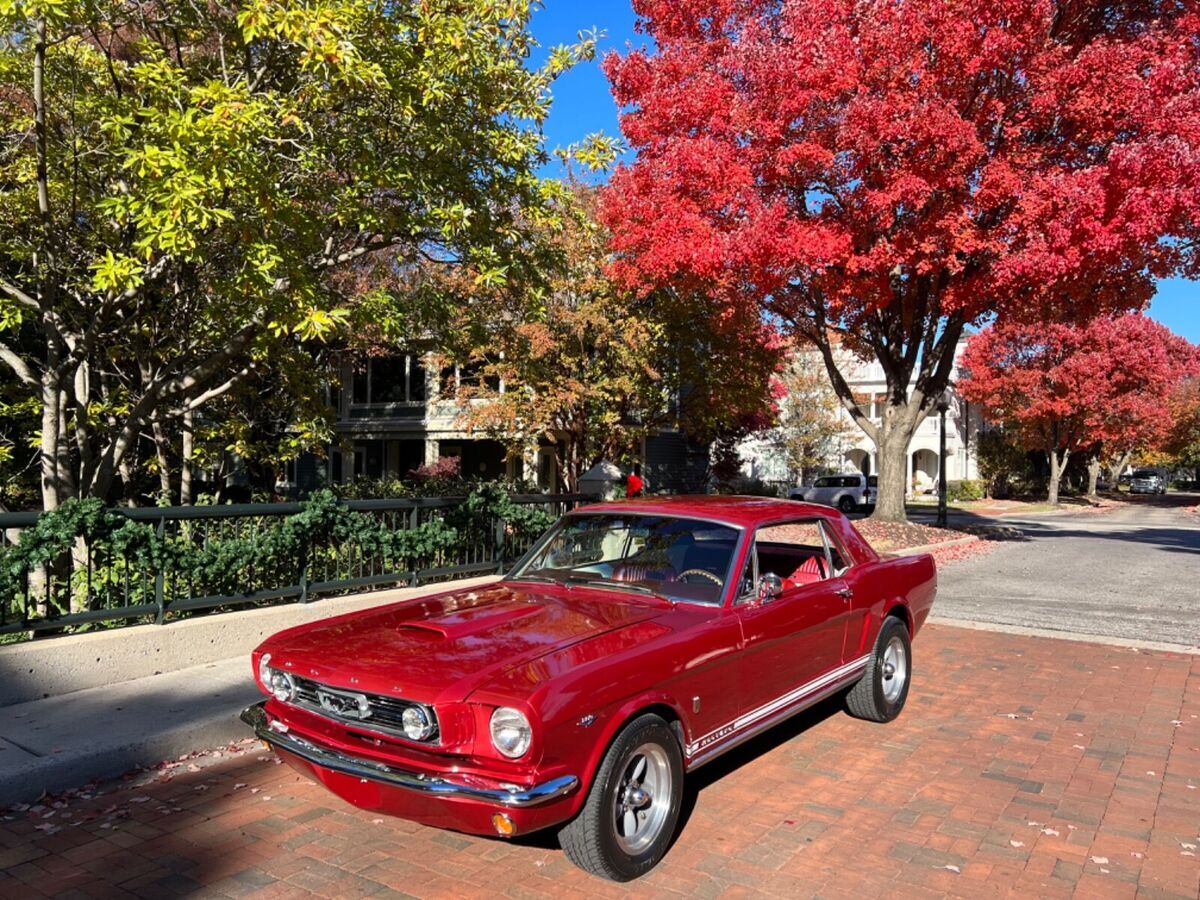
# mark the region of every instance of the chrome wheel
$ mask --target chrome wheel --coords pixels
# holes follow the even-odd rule
[[[615,786],[613,801],[616,840],[621,850],[630,855],[636,855],[647,849],[659,836],[668,818],[672,802],[672,776],[670,762],[664,749],[656,743],[644,743],[633,752]]]
[[[882,657],[882,688],[885,699],[889,704],[895,702],[902,694],[907,678],[907,654],[903,642],[897,637],[893,637],[887,644]]]

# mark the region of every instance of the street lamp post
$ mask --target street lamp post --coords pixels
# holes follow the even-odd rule
[[[946,416],[950,403],[949,390],[942,392],[937,404],[940,420],[939,453],[938,494],[938,508],[936,526],[945,528],[947,524],[947,494],[946,461]]]

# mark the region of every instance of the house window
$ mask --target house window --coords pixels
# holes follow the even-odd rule
[[[460,390],[465,388],[472,393],[478,393],[481,389],[496,394],[503,394],[504,386],[499,376],[493,372],[487,371],[491,360],[483,359],[464,363],[459,363],[443,368],[440,376],[443,394],[457,397]]]
[[[360,370],[354,372],[352,386],[352,403],[358,405],[382,405],[423,402],[426,398],[425,381],[425,369],[417,357],[410,355],[369,358]]]

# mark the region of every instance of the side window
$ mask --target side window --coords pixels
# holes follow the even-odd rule
[[[822,526],[822,531],[825,537],[833,576],[839,576],[849,568],[849,558],[842,548],[841,544],[830,528]]]
[[[814,487],[820,488],[829,487],[835,479],[827,478],[822,477],[816,480]]]
[[[752,555],[757,563],[757,574],[752,573],[748,564],[746,577],[752,578],[751,585],[764,574],[774,574],[783,579],[784,592],[841,575],[850,566],[850,559],[834,534],[823,522],[816,520],[791,522],[763,527],[757,531]]]
[[[811,520],[791,522],[763,527],[757,531],[755,541],[759,576],[769,573],[779,576],[784,582],[784,591],[824,580],[832,576],[832,566],[822,528],[819,522]]]

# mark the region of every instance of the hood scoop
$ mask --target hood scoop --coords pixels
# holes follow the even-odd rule
[[[540,613],[538,605],[524,602],[503,602],[464,609],[446,614],[401,622],[396,629],[402,633],[412,633],[444,639],[457,639],[492,630]]]

